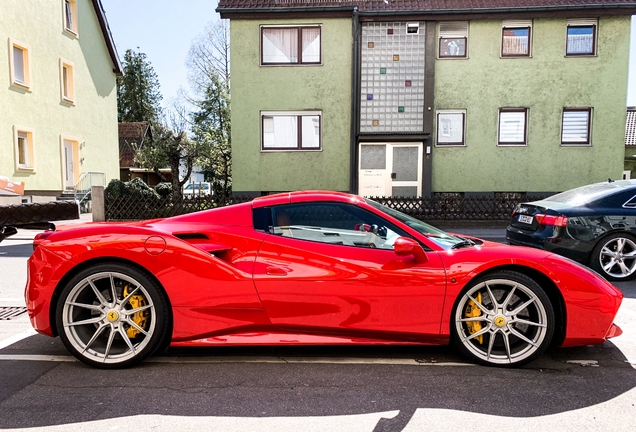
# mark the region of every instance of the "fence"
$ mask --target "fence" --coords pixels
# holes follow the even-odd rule
[[[525,198],[518,196],[488,197],[470,197],[441,195],[430,197],[374,197],[375,201],[402,212],[420,220],[430,221],[487,220],[509,220],[512,211],[518,203],[541,199],[542,197]],[[178,201],[166,198],[131,196],[113,197],[105,197],[105,219],[112,221],[149,219],[167,217],[233,204],[251,201],[253,197],[245,196],[237,196],[225,199],[220,199],[214,196],[186,197]]]

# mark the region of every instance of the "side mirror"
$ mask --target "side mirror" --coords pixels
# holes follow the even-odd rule
[[[395,240],[394,245],[394,252],[399,256],[414,256],[416,263],[424,263],[428,261],[426,254],[419,243],[412,239],[404,237],[400,237]]]

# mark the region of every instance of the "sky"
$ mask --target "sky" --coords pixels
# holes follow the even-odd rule
[[[221,19],[215,11],[218,0],[101,0],[120,59],[121,59],[128,48],[145,53],[157,75],[163,97],[162,107],[170,107],[177,96],[180,87],[189,88],[185,63],[192,41],[204,32],[207,23]]]
[[[170,107],[177,96],[180,87],[188,88],[187,72],[185,62],[192,40],[203,33],[207,23],[221,19],[215,11],[218,0],[101,0],[105,11],[120,59],[128,48],[145,53],[158,77],[163,97],[162,107]],[[636,106],[636,17],[632,17],[630,44],[630,68],[627,101],[627,106]]]

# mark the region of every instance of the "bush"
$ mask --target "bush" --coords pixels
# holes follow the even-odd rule
[[[156,185],[155,188],[156,193],[161,197],[164,198],[171,196],[172,192],[172,185],[169,183],[164,182]]]
[[[144,181],[139,178],[136,178],[128,182],[123,182],[120,180],[114,179],[110,181],[106,189],[107,193],[109,197],[133,196],[148,197],[159,198],[158,193],[147,185]]]

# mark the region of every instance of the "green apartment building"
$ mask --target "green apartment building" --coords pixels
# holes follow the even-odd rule
[[[0,175],[12,182],[25,182],[24,201],[51,201],[66,190],[73,190],[85,173],[100,173],[98,177],[107,180],[119,177],[119,167],[116,95],[116,77],[122,71],[100,0],[53,0],[41,1],[3,0],[0,16],[0,53],[4,66],[0,68],[0,146]],[[20,203],[20,197],[0,197],[0,203]]]
[[[304,189],[346,190],[368,196],[426,196],[436,193],[492,194],[554,192],[623,175],[630,23],[636,2],[591,0],[369,1],[290,0],[221,0],[217,11],[230,20],[231,38],[233,189],[235,194],[258,194]]]

